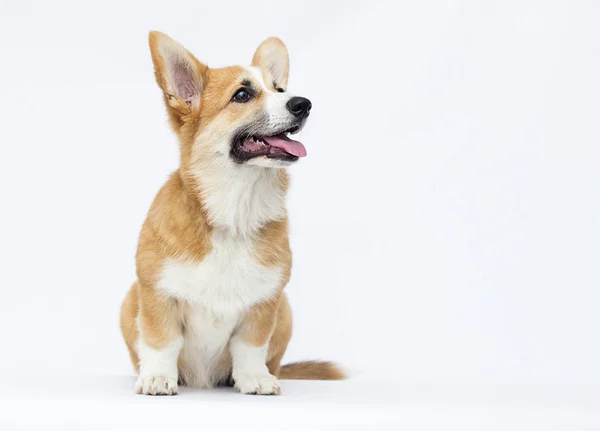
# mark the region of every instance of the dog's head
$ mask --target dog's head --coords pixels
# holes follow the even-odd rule
[[[182,46],[164,34],[152,31],[149,39],[156,79],[163,93],[172,127],[179,136],[181,144],[183,169],[191,169],[209,164],[248,165],[279,168],[288,166],[307,154],[305,148],[301,142],[290,139],[289,135],[296,133],[303,127],[311,109],[311,102],[305,98],[291,95],[287,90],[289,62],[287,50],[282,41],[276,38],[269,38],[260,45],[254,55],[251,66],[246,67],[240,66],[212,69],[200,62]]]

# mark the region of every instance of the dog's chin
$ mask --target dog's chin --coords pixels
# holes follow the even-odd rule
[[[254,166],[266,168],[286,168],[295,164],[298,159],[297,157],[293,160],[287,160],[276,158],[270,158],[266,156],[259,156],[248,160],[243,164]]]

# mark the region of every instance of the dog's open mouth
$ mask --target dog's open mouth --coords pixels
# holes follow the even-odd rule
[[[300,142],[289,138],[288,134],[292,134],[298,131],[298,126],[283,132],[272,136],[250,135],[243,135],[236,139],[233,146],[232,151],[238,159],[244,161],[255,157],[264,156],[268,158],[278,159],[286,161],[295,161],[301,157],[305,157],[307,153],[304,145]]]

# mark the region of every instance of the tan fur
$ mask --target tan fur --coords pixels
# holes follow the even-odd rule
[[[191,174],[203,152],[194,139],[217,120],[234,123],[244,116],[252,115],[252,103],[261,104],[260,95],[246,106],[227,104],[245,70],[237,66],[211,70],[186,51],[180,51],[190,59],[195,75],[195,84],[201,91],[201,100],[188,103],[176,95],[176,90],[171,86],[159,45],[167,40],[179,49],[184,49],[162,33],[152,32],[149,39],[157,84],[161,89],[172,127],[179,137],[181,156],[181,167],[171,175],[154,200],[140,232],[136,263],[138,281],[134,283],[123,302],[121,310],[121,329],[134,366],[139,369],[135,345],[139,337],[138,325],[147,343],[157,350],[182,334],[191,309],[188,305],[159,293],[155,285],[166,258],[180,258],[199,263],[212,250],[211,237],[214,228],[209,219],[203,202],[201,181]],[[238,329],[248,343],[259,346],[269,341],[267,363],[268,369],[274,375],[289,378],[341,379],[343,375],[334,365],[327,363],[314,363],[294,364],[281,368],[280,363],[292,333],[291,311],[283,289],[290,279],[292,256],[289,246],[287,218],[267,222],[255,237],[256,261],[264,266],[282,268],[283,275],[279,293],[272,299],[256,305],[247,313]],[[272,38],[262,43],[252,63],[262,68],[268,86],[274,78],[268,67],[270,49],[285,47],[279,39]],[[285,194],[288,186],[288,176],[281,168],[278,175],[280,188]],[[278,77],[277,85],[284,89],[287,84],[288,63]],[[224,367],[231,367],[231,357],[223,355]],[[180,370],[188,365],[179,363]]]
[[[269,345],[267,361],[267,365],[269,372],[277,377],[280,377],[281,360],[286,350],[292,334],[292,315],[290,306],[286,295],[283,291],[280,297],[276,319],[276,323],[273,332],[269,341]]]
[[[137,317],[139,309],[139,285],[136,281],[128,292],[122,304],[120,315],[120,327],[130,355],[131,360],[137,372],[139,372],[139,359],[134,347],[135,343],[138,338],[138,331],[135,319]]]
[[[279,378],[283,379],[306,380],[342,380],[348,377],[339,369],[339,367],[331,362],[321,361],[304,361],[302,362],[296,362],[282,366],[280,371]]]

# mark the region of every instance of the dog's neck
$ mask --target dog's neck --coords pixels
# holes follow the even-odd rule
[[[254,166],[211,163],[203,166],[196,166],[191,174],[193,185],[201,201],[209,222],[213,227],[226,230],[235,235],[251,235],[259,231],[264,225],[270,221],[284,218],[286,214],[285,197],[287,186],[287,173],[282,169],[266,168]]]

